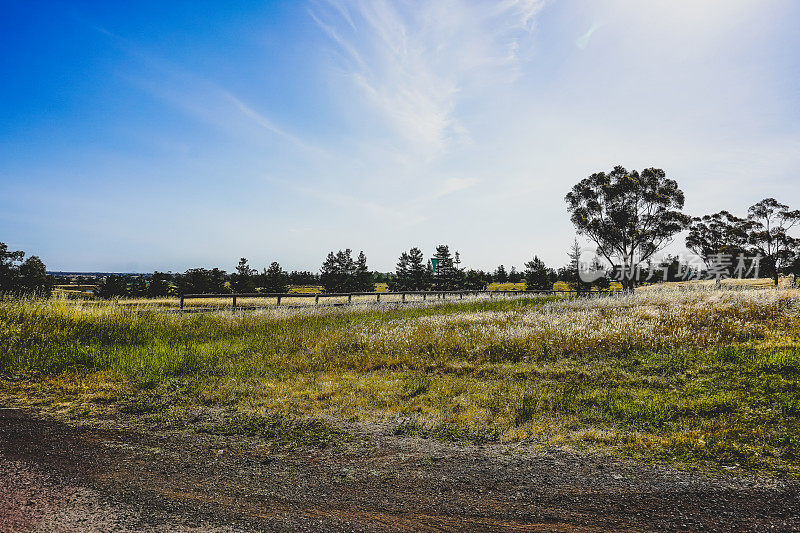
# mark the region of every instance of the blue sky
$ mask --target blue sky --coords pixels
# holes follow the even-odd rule
[[[573,184],[589,174],[621,164],[628,168],[661,167],[684,188],[687,212],[696,216],[726,208],[743,216],[748,206],[769,195],[800,209],[800,3],[791,0],[641,1],[628,0],[366,1],[325,0],[273,2],[49,2],[0,0],[0,241],[41,256],[52,270],[178,271],[197,266],[233,268],[242,255],[259,269],[278,259],[285,268],[317,270],[328,251],[348,247],[366,252],[372,269],[393,270],[399,252],[418,245],[428,256],[439,242],[461,251],[463,266],[488,269],[501,264],[520,266],[535,253],[553,266],[563,265],[574,233],[562,199]]]

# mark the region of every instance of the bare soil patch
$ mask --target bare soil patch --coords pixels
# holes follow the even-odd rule
[[[21,409],[0,409],[0,531],[182,530],[187,531],[489,531],[663,531],[668,530],[781,531],[800,530],[800,484],[797,480],[708,475],[639,464],[619,458],[558,452],[543,454],[517,446],[494,444],[482,446],[442,443],[429,439],[394,436],[383,430],[357,436],[359,444],[325,448],[279,446],[264,438],[188,432],[184,430],[112,429],[76,426]]]

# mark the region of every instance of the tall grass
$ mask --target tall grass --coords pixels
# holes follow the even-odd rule
[[[233,404],[243,409],[364,420],[387,417],[399,420],[398,432],[444,437],[524,439],[547,446],[585,446],[615,449],[645,457],[784,471],[800,471],[800,291],[792,290],[648,290],[633,295],[584,298],[552,297],[384,308],[275,310],[241,314],[165,315],[149,307],[89,306],[69,301],[0,301],[0,374],[27,375],[36,383],[53,376],[108,372],[136,388],[156,392],[190,383],[187,402]]]

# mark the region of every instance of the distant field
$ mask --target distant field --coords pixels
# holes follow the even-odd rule
[[[652,460],[771,472],[800,474],[800,290],[716,290],[711,287],[689,291],[683,289],[643,290],[631,295],[586,299],[554,296],[413,305],[402,307],[276,309],[240,314],[162,315],[142,306],[134,313],[119,305],[62,301],[0,302],[0,398],[5,404],[33,405],[91,418],[116,411],[139,412],[165,423],[196,405],[221,406],[252,416],[318,417],[335,423],[394,424],[393,432],[448,440],[525,442],[545,448],[601,450]]]
[[[486,290],[495,291],[517,291],[526,290],[526,282],[518,283],[499,283],[495,282],[488,285]]]

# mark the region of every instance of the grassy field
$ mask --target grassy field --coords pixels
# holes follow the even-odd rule
[[[31,405],[90,418],[101,412],[138,412],[167,421],[194,406],[218,406],[234,410],[248,421],[278,417],[282,420],[327,420],[328,427],[377,424],[399,434],[413,434],[449,440],[525,442],[533,446],[607,451],[645,459],[696,465],[706,469],[732,468],[779,473],[800,474],[800,291],[765,289],[734,290],[700,286],[696,290],[651,288],[632,295],[585,298],[548,297],[409,305],[404,307],[278,309],[244,314],[162,315],[142,305],[135,309],[70,301],[0,301],[0,404]]]

